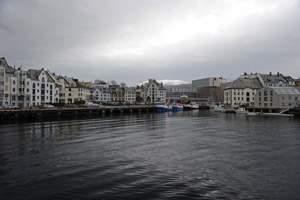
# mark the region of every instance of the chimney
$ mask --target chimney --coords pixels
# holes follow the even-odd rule
[[[278,71],[277,74],[278,77],[280,75]]]
[[[272,76],[272,72],[270,72],[270,76]]]

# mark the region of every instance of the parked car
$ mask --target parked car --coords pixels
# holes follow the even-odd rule
[[[20,107],[13,105],[3,105],[3,109],[16,109]]]
[[[69,108],[74,108],[77,107],[73,104],[67,104],[66,107]]]
[[[47,108],[54,108],[55,106],[49,104],[45,104],[44,107]]]

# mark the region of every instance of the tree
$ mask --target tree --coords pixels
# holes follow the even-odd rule
[[[139,96],[137,96],[136,99],[137,102],[142,102],[143,100],[143,98]]]
[[[109,83],[112,85],[118,85],[118,84],[115,80],[111,80]]]
[[[120,83],[120,87],[124,88],[127,87],[126,83],[122,82]]]

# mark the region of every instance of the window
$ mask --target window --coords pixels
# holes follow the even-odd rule
[[[13,79],[13,85],[17,84],[16,83],[15,79],[14,81]]]
[[[267,91],[264,91],[264,96],[267,96]]]
[[[30,100],[30,96],[26,96],[26,101],[29,101]]]
[[[15,101],[16,100],[16,96],[14,95],[12,95],[12,101]]]
[[[259,96],[261,96],[261,91],[259,91]]]
[[[13,88],[13,92],[17,91],[16,90],[16,88]]]
[[[264,97],[264,100],[265,102],[269,100],[268,99],[267,97]]]
[[[35,83],[33,83],[32,87],[35,88]]]
[[[270,95],[273,96],[273,91],[270,91]]]
[[[43,76],[42,81],[43,82],[45,82],[45,78]]]

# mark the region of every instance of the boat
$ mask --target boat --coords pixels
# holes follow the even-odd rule
[[[246,114],[249,112],[245,110],[247,109],[243,108],[238,108],[238,109],[234,111],[238,114]]]
[[[215,112],[225,112],[225,110],[224,105],[219,105],[221,106],[214,106],[213,109]]]
[[[158,102],[154,103],[157,105],[155,105],[157,110],[157,112],[165,112],[172,111],[172,106],[170,105],[170,101],[168,100],[167,104],[164,104],[164,102]]]
[[[156,105],[157,112],[165,112],[172,111],[172,106],[171,105],[167,106],[169,105]]]
[[[215,106],[214,109],[215,112],[232,113],[236,113],[234,109],[232,108],[225,108],[224,105],[219,105],[221,106]]]
[[[197,103],[193,102],[189,103],[191,104],[184,104],[183,107],[185,110],[199,109],[199,105]]]
[[[173,103],[172,105],[171,103],[172,109],[172,111],[182,111],[183,109],[183,105],[178,103]]]

